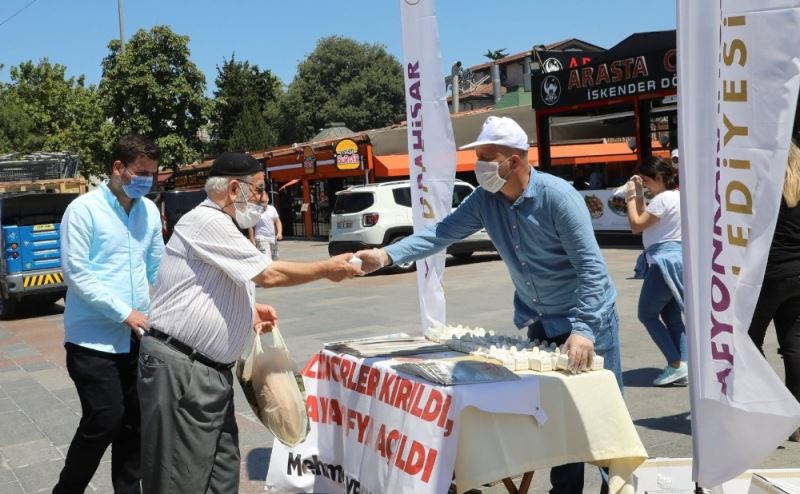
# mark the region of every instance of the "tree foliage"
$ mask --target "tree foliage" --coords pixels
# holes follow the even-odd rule
[[[216,89],[211,114],[213,149],[218,152],[262,149],[276,144],[275,121],[277,117],[277,100],[281,94],[281,81],[267,69],[261,71],[257,65],[252,65],[247,61],[237,61],[233,54],[230,60],[223,60],[222,66],[217,66]]]
[[[206,104],[205,92],[205,76],[190,59],[189,38],[175,33],[167,26],[157,26],[148,31],[140,30],[133,35],[122,51],[118,40],[112,40],[109,44],[110,53],[102,62],[103,74],[100,86],[100,92],[106,114],[114,123],[115,137],[130,133],[144,134],[153,138],[162,150],[161,165],[174,168],[193,161],[199,156],[201,148],[198,132],[205,122],[203,110]]]
[[[37,136],[34,131],[34,121],[26,111],[20,99],[10,85],[0,85],[0,154],[19,152],[26,152],[36,147]]]
[[[246,107],[241,114],[235,125],[231,135],[225,142],[225,151],[244,152],[262,150],[275,144],[277,137],[275,132],[269,127],[263,114],[252,107]]]
[[[357,42],[343,37],[333,36],[320,39],[314,51],[299,64],[297,74],[280,103],[281,141],[285,143],[306,141],[328,122],[341,121],[353,130],[357,131],[381,127],[401,121],[405,117],[403,77],[400,63],[380,45]]]
[[[483,56],[493,61],[501,59],[507,57],[508,55],[505,48],[497,50],[486,49],[488,50]]]
[[[46,58],[35,64],[30,60],[10,69],[12,83],[0,88],[0,150],[11,152],[26,153],[38,151],[64,151],[75,152],[80,156],[82,173],[87,176],[102,173],[107,152],[107,138],[111,128],[105,121],[99,102],[98,90],[93,86],[86,86],[83,76],[66,78],[66,66],[51,63]]]

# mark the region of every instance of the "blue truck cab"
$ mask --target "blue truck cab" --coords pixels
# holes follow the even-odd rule
[[[65,295],[66,289],[61,268],[60,255],[60,242],[61,220],[67,205],[79,194],[38,192],[22,192],[0,195],[0,217],[2,224],[0,231],[0,244],[3,254],[0,264],[0,317],[6,318],[12,316],[18,303],[24,298],[37,297],[45,304],[52,303]]]

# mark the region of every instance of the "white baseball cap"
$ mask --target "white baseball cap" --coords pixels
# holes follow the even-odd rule
[[[481,132],[476,141],[460,147],[459,150],[465,150],[474,148],[483,145],[491,144],[505,146],[515,149],[522,150],[527,150],[529,147],[528,137],[524,130],[512,118],[504,117],[491,116],[486,119],[483,125]]]
[[[679,158],[679,151],[677,147],[676,149],[672,150],[671,154],[671,158]]]

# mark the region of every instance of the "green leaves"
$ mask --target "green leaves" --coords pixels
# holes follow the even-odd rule
[[[118,40],[109,42],[109,55],[102,61],[103,75],[100,85],[100,94],[105,114],[113,121],[116,138],[126,134],[135,133],[148,135],[160,145],[164,145],[160,166],[176,169],[181,165],[194,161],[200,154],[201,145],[199,131],[206,121],[204,110],[206,105],[205,90],[205,76],[189,58],[188,37],[176,34],[168,26],[157,26],[148,31],[140,30],[133,35],[122,52]]]
[[[12,83],[0,88],[0,152],[28,153],[39,151],[70,151],[78,154],[81,160],[81,171],[86,176],[103,173],[109,127],[101,111],[97,89],[93,86],[85,86],[83,77],[66,77],[66,66],[51,63],[45,58],[35,64],[30,60],[10,69]]]
[[[213,147],[216,152],[233,151],[249,151],[265,149],[277,144],[277,134],[274,126],[277,119],[277,99],[281,96],[282,86],[281,81],[268,70],[262,70],[246,61],[237,61],[234,54],[230,60],[223,60],[222,66],[217,66],[217,73],[215,99],[212,104],[212,137],[215,141]]]
[[[404,117],[403,77],[400,63],[380,45],[357,42],[347,38],[334,36],[320,39],[314,51],[299,65],[297,74],[280,103],[281,125],[281,141],[285,143],[306,141],[328,122],[341,121],[353,130],[358,131],[381,127],[401,121]]]
[[[83,77],[66,77],[66,67],[44,59],[36,63],[29,61],[10,68],[12,83],[0,85],[0,152],[71,151],[80,154],[84,176],[103,176],[108,163],[110,148],[122,135],[133,133],[148,135],[162,147],[161,167],[174,169],[194,161],[205,152],[213,155],[225,151],[257,151],[282,143],[302,142],[310,138],[329,122],[340,121],[356,131],[382,127],[405,119],[401,64],[381,46],[335,36],[320,39],[314,51],[298,65],[297,75],[285,92],[282,83],[271,71],[232,57],[217,67],[216,89],[212,100],[205,96],[206,78],[190,59],[189,38],[175,33],[168,26],[156,26],[148,31],[140,30],[132,36],[122,52],[119,40],[109,41],[108,54],[102,61],[102,78],[98,87],[85,84]]]
[[[498,60],[507,57],[508,55],[505,48],[497,50],[486,49],[488,50],[483,56],[491,60]]]
[[[248,106],[242,112],[235,125],[230,137],[225,142],[225,147],[226,151],[243,152],[262,150],[274,145],[277,139],[276,133],[268,126],[264,114],[258,111],[256,107],[252,106]]]

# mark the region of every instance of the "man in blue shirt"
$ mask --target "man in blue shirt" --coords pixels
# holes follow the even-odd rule
[[[72,441],[54,493],[83,493],[93,476],[107,447],[112,446],[112,482],[115,494],[140,493],[140,468],[139,405],[137,391],[138,341],[142,331],[148,328],[149,286],[154,286],[161,256],[164,248],[159,211],[153,202],[143,197],[150,189],[158,168],[159,150],[151,140],[142,136],[124,136],[112,150],[109,178],[94,190],[74,200],[64,214],[61,226],[61,258],[64,277],[68,287],[64,320],[67,371],[75,384],[81,402],[82,418]]]
[[[480,186],[447,217],[438,223],[384,249],[363,250],[355,254],[363,260],[363,271],[370,272],[392,263],[403,263],[425,258],[478,231],[485,228],[508,269],[515,287],[514,306],[514,323],[519,328],[527,328],[528,338],[558,343],[569,356],[569,367],[574,372],[581,372],[590,366],[593,353],[603,356],[605,367],[613,372],[622,389],[618,320],[615,304],[616,294],[594,235],[588,210],[581,195],[566,181],[551,175],[534,171],[527,159],[528,139],[521,127],[510,118],[490,116],[486,121],[478,140],[459,149],[475,149],[477,157],[475,172]],[[550,475],[554,493],[581,493],[583,486],[583,464],[572,464],[553,468]]]

